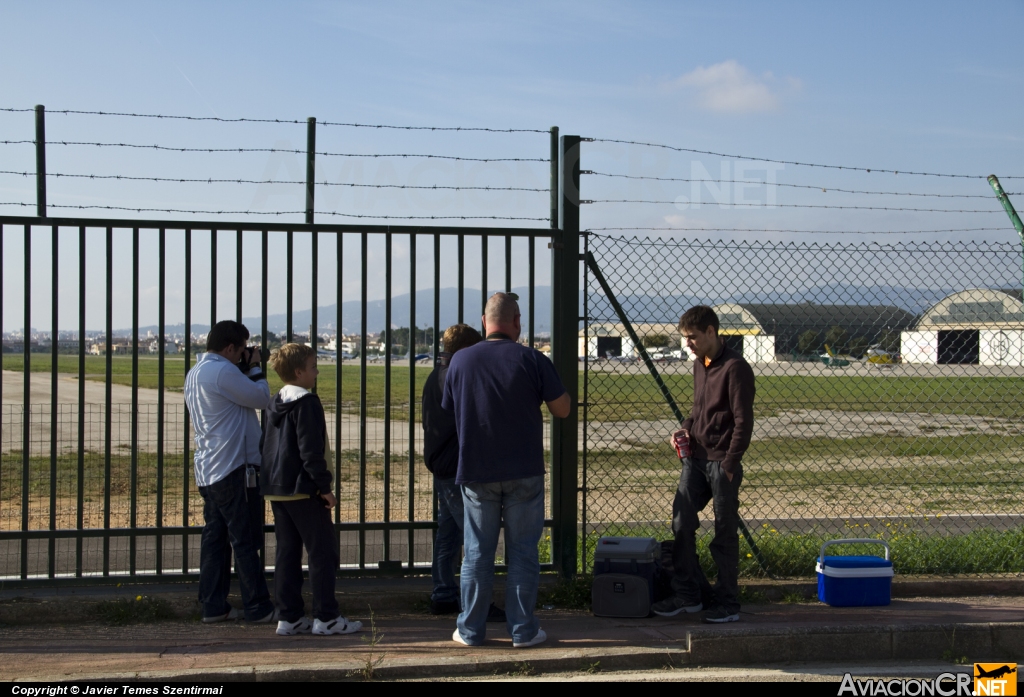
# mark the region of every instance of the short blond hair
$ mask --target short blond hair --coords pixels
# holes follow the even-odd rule
[[[446,353],[453,354],[462,349],[478,343],[483,339],[479,332],[475,328],[463,323],[450,326],[444,333],[442,339],[443,349]]]
[[[312,347],[302,344],[288,342],[272,353],[269,360],[270,365],[280,378],[285,382],[291,382],[295,380],[297,370],[304,369],[309,358],[316,356],[316,352]]]

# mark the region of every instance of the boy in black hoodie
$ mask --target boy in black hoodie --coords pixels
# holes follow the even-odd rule
[[[331,491],[332,476],[326,461],[327,441],[326,419],[319,397],[312,392],[318,373],[315,349],[292,342],[275,351],[270,359],[271,366],[285,384],[269,405],[262,450],[261,492],[271,503],[275,521],[276,551],[274,584],[279,616],[277,635],[311,633],[324,635],[354,633],[362,627],[361,623],[340,615],[335,593],[335,577],[339,562],[338,547],[330,512],[337,502]],[[313,622],[304,616],[304,605],[301,593],[303,581],[301,562],[303,545],[307,551],[313,599]]]

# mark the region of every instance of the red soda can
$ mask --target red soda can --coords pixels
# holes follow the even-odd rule
[[[688,436],[684,433],[675,434],[673,441],[677,454],[680,459],[691,458],[691,450]]]

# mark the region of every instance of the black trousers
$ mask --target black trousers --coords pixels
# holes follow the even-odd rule
[[[742,467],[738,468],[730,482],[718,461],[692,459],[685,461],[674,500],[672,525],[675,538],[673,553],[674,571],[672,585],[675,595],[690,604],[720,604],[731,612],[738,612],[738,574],[739,556],[738,533],[738,492],[742,479]],[[698,561],[695,538],[699,524],[698,513],[705,508],[709,501],[713,502],[715,518],[715,533],[709,549],[717,568],[716,586],[712,589]]]
[[[303,546],[307,551],[310,582],[313,599],[313,617],[325,621],[333,620],[340,614],[335,594],[335,581],[339,560],[338,541],[335,533],[330,511],[318,496],[294,501],[272,501],[277,546],[274,578],[275,598],[282,621],[295,622],[305,614],[302,596],[303,576],[301,565]]]

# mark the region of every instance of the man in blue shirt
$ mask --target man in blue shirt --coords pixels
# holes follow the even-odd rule
[[[237,619],[241,613],[226,602],[230,585],[231,553],[233,549],[246,620],[256,622],[271,622],[275,615],[259,556],[263,535],[261,527],[263,504],[254,472],[247,479],[247,469],[259,467],[261,430],[256,410],[266,409],[270,400],[269,385],[261,370],[259,350],[246,347],[250,334],[244,325],[229,320],[216,323],[208,335],[206,352],[186,376],[184,395],[195,433],[194,477],[204,502],[204,526],[201,538],[199,599],[203,607],[203,623]]]
[[[459,455],[456,482],[461,485],[465,512],[464,537],[465,553],[461,576],[462,609],[452,640],[465,645],[481,645],[484,640],[493,584],[495,554],[500,530],[503,525],[508,571],[506,583],[506,626],[516,648],[541,644],[547,637],[533,614],[539,585],[538,545],[544,521],[544,489],[543,416],[539,407],[545,402],[552,416],[563,418],[570,413],[571,401],[550,360],[536,350],[517,343],[521,330],[520,312],[515,296],[498,292],[487,301],[483,318],[487,340],[456,353],[449,364],[441,407],[454,413],[458,431]]]

